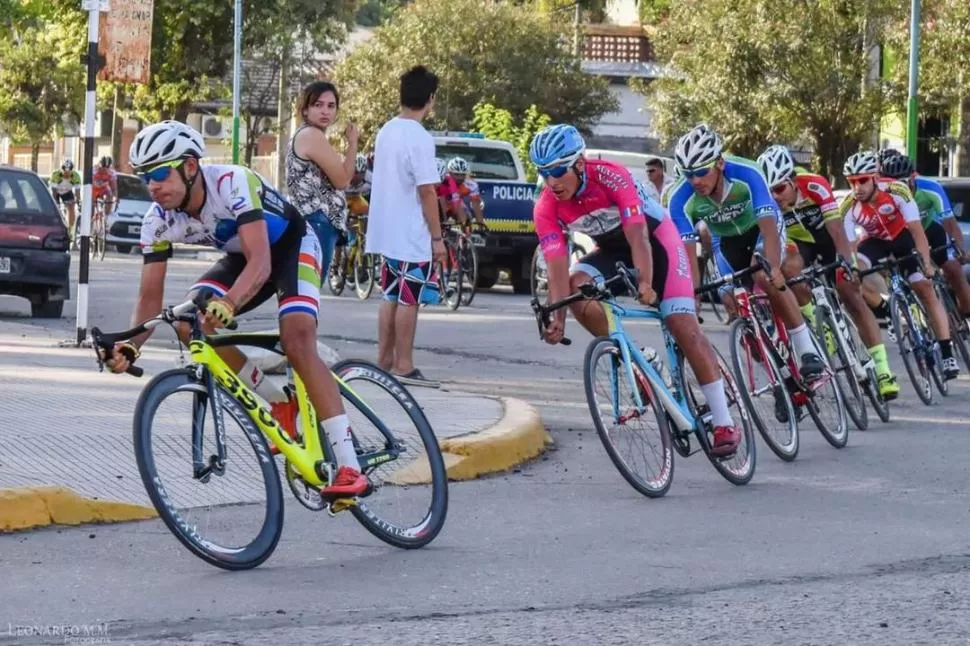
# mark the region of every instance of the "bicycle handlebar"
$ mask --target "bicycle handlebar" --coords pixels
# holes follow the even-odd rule
[[[695,289],[695,294],[699,295],[708,292],[713,292],[728,284],[732,284],[740,281],[744,278],[762,270],[766,274],[770,275],[772,268],[769,262],[761,253],[755,252],[752,257],[755,261],[755,264],[736,272],[724,276],[713,282],[701,286]]]
[[[627,267],[623,262],[616,262],[617,274],[599,285],[592,283],[585,283],[579,286],[579,290],[563,299],[547,305],[541,305],[536,297],[530,303],[538,325],[540,338],[544,338],[544,332],[550,321],[550,315],[555,311],[581,300],[602,300],[611,296],[610,287],[618,283],[622,282],[630,293],[635,295],[639,292],[635,286],[639,281],[639,273],[636,269]],[[571,344],[571,340],[565,337],[558,343],[567,346]]]
[[[901,258],[897,258],[893,256],[888,256],[879,260],[869,268],[859,271],[860,278],[882,271],[884,269],[896,267],[914,255],[919,262],[922,269],[924,269],[921,255],[918,250],[914,249],[908,254]]]
[[[836,260],[826,265],[821,265],[814,263],[809,267],[805,268],[799,275],[787,281],[787,285],[791,286],[813,280],[818,276],[826,273],[834,269],[843,269],[846,273],[850,273],[852,269],[851,265],[841,256],[837,255]]]
[[[173,325],[178,322],[185,322],[197,325],[198,318],[197,313],[205,309],[209,297],[204,293],[199,293],[192,299],[174,306],[167,307],[160,313],[128,330],[111,333],[104,333],[96,326],[91,329],[91,334],[97,360],[99,371],[103,371],[104,362],[111,358],[113,349],[116,343],[129,340],[164,323]],[[140,378],[144,373],[143,368],[131,364],[125,373]],[[234,331],[237,327],[237,321],[232,321],[226,328]],[[103,357],[100,351],[104,351]]]

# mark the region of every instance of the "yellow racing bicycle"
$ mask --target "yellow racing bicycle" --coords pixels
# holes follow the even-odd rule
[[[253,346],[283,355],[278,333],[227,333],[208,336],[202,332],[199,313],[205,307],[204,296],[194,300],[166,308],[157,316],[121,333],[105,333],[94,327],[91,332],[100,369],[115,343],[125,341],[163,324],[190,324],[190,362],[185,362],[181,344],[182,366],[156,374],[143,390],[136,405],[133,426],[134,448],[139,471],[148,495],[164,523],[190,551],[212,565],[234,571],[258,566],[272,554],[282,533],[284,510],[281,479],[270,445],[277,447],[285,478],[298,502],[311,511],[327,510],[331,516],[348,509],[371,534],[398,548],[419,548],[429,544],[442,529],[448,509],[447,474],[436,436],[417,401],[393,376],[367,361],[343,360],[331,367],[351,421],[360,469],[372,482],[371,492],[358,498],[327,501],[319,494],[337,470],[334,455],[298,374],[287,364],[288,385],[299,401],[298,432],[295,439],[282,429],[265,404],[218,355],[215,349],[228,346]],[[190,518],[197,512],[213,513],[202,521]],[[134,364],[127,372],[140,377],[144,371]],[[242,539],[224,536],[234,530],[243,533]]]

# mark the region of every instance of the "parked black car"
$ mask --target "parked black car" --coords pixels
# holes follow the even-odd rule
[[[16,167],[0,165],[0,294],[20,296],[29,300],[33,317],[56,318],[62,315],[64,302],[69,299],[69,282],[70,260],[68,231],[59,211],[44,182],[36,173]]]

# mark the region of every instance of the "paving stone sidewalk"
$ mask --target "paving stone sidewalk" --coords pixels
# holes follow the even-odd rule
[[[0,488],[65,485],[81,496],[150,505],[139,475],[133,451],[132,428],[133,412],[138,396],[152,375],[177,365],[177,354],[171,350],[146,345],[139,363],[146,371],[142,379],[97,372],[92,349],[58,348],[58,335],[43,336],[22,325],[0,322],[0,478]],[[439,440],[480,431],[495,425],[503,416],[503,404],[498,400],[482,396],[424,388],[412,388]],[[174,407],[156,418],[156,434],[171,443],[172,455],[166,466],[186,472],[191,464],[187,450],[189,406]],[[241,502],[251,498],[246,490],[260,482],[251,478],[237,478],[237,484],[226,487],[223,501],[207,498],[206,502]],[[384,419],[382,404],[361,393]],[[395,429],[393,417],[385,422]],[[192,395],[179,395],[187,403]]]

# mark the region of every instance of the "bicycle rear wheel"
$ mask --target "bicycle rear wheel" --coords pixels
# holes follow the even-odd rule
[[[878,376],[875,370],[874,361],[871,357],[862,340],[854,320],[848,316],[843,318],[848,330],[848,337],[859,361],[866,371],[866,377],[861,383],[862,387],[874,410],[882,422],[886,423],[890,422],[890,411],[889,402],[880,394],[878,384]]]
[[[458,259],[462,269],[462,279],[468,283],[464,285],[461,297],[461,304],[464,306],[469,306],[473,300],[477,290],[478,268],[478,258],[476,248],[472,243],[470,238],[466,238],[462,244],[462,248]]]
[[[217,402],[211,401],[204,381],[197,380],[192,367],[161,372],[143,390],[136,405],[133,428],[134,451],[139,471],[148,496],[165,524],[184,546],[204,561],[229,571],[254,568],[266,560],[276,548],[282,531],[284,511],[279,473],[262,434],[244,409],[222,386],[217,386]],[[231,516],[231,522],[221,518],[214,521],[194,522],[188,519],[193,512],[218,507],[217,514]],[[244,516],[255,519],[242,540],[222,538],[220,530],[235,530],[246,525]],[[208,477],[185,476],[191,474],[194,458],[202,460],[214,470]],[[215,443],[217,434],[224,440],[226,460],[221,467],[217,464]],[[184,403],[168,417],[164,402],[179,394]],[[222,423],[205,430],[206,420],[213,421],[215,415],[221,416]],[[175,504],[174,497],[184,495],[187,499],[185,505]],[[244,515],[249,505],[263,508]],[[212,494],[211,502],[202,502],[202,494]],[[236,426],[240,433],[229,433]],[[241,476],[230,482],[233,475]],[[170,481],[166,471],[173,475]]]
[[[356,292],[359,299],[364,300],[369,298],[373,290],[376,279],[375,264],[372,256],[363,252],[363,245],[361,245],[354,257],[355,287]]]
[[[454,311],[458,309],[462,302],[462,296],[464,288],[464,279],[462,265],[457,259],[459,251],[448,243],[445,244],[449,244],[447,251],[447,257],[441,268],[441,281],[442,297],[446,305],[450,310]]]
[[[740,318],[733,322],[730,331],[732,362],[738,388],[756,427],[771,450],[782,460],[791,461],[796,458],[799,448],[799,437],[796,413],[791,397],[772,354],[763,355],[754,330],[748,322]]]
[[[330,369],[343,381],[339,385],[351,424],[361,470],[368,475],[374,488],[371,494],[358,500],[357,505],[350,508],[353,515],[371,534],[390,545],[405,549],[417,549],[429,544],[442,529],[447,515],[448,499],[447,472],[437,439],[418,402],[394,377],[374,364],[365,361],[348,359],[337,363]]]
[[[970,340],[970,328],[966,319],[960,315],[955,302],[948,287],[934,281],[936,292],[947,313],[951,337],[952,346],[967,370],[970,370],[970,349],[967,344]]]
[[[893,294],[890,299],[890,306],[891,322],[905,367],[919,399],[926,405],[931,405],[933,401],[933,388],[930,382],[929,369],[924,358],[921,353],[917,351],[917,344],[914,338],[913,326],[915,322],[911,320],[907,300],[898,294]]]
[[[616,342],[606,336],[592,340],[586,350],[583,370],[586,398],[593,423],[611,461],[626,481],[641,494],[652,498],[664,496],[671,486],[674,469],[671,437],[666,413],[660,406],[650,382],[641,376],[636,386],[630,383],[622,359],[622,354]],[[642,411],[638,409],[633,392],[634,387],[638,387],[645,407]],[[639,423],[641,431],[633,430],[627,422]],[[620,453],[630,449],[630,457],[626,458]],[[657,423],[654,429],[645,429],[651,422]],[[643,470],[636,465],[640,460],[643,464]],[[656,462],[656,467],[649,466],[648,462]]]
[[[821,340],[819,344],[832,368],[837,386],[842,396],[846,412],[859,430],[866,430],[868,426],[868,419],[863,390],[852,368],[852,358],[858,361],[853,340],[844,338],[837,332],[841,329],[836,322],[836,314],[827,310],[818,311],[818,326],[816,337]],[[836,348],[834,352],[829,352],[829,344],[826,334],[826,330],[834,338]],[[844,320],[846,315],[841,311],[837,314]]]
[[[755,472],[757,456],[756,442],[751,420],[734,377],[726,361],[717,349],[712,346],[719,366],[729,409],[736,425],[741,428],[742,438],[734,455],[723,458],[711,455],[711,440],[706,429],[713,429],[709,420],[710,410],[702,391],[699,382],[682,353],[679,356],[680,369],[689,403],[700,428],[705,430],[695,433],[703,450],[714,467],[723,477],[734,485],[746,485],[752,478]]]

